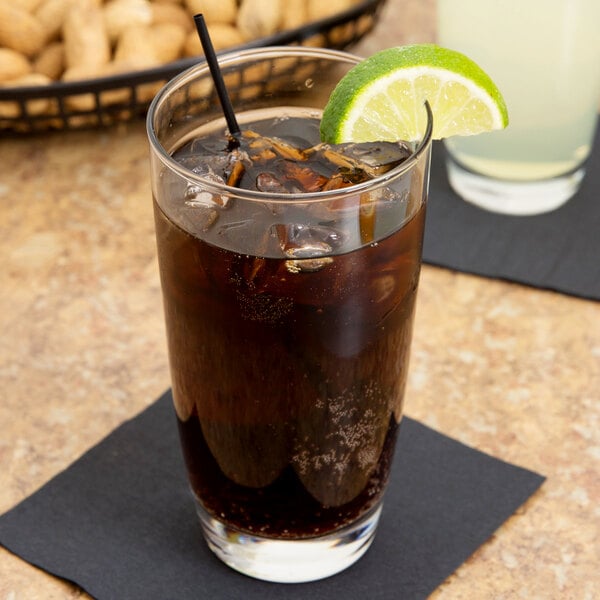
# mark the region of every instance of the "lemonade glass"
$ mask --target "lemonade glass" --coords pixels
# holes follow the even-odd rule
[[[476,137],[454,137],[444,142],[448,153],[447,167],[450,183],[459,195],[478,206],[496,212],[518,215],[536,214],[558,208],[577,192],[585,173],[585,162],[591,151],[597,120],[600,98],[600,2],[596,0],[477,0],[438,0],[438,43],[467,54],[482,66],[498,84],[510,110],[510,124],[506,131],[486,133]]]

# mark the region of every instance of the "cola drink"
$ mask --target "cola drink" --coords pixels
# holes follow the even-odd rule
[[[202,509],[215,519],[240,532],[278,539],[318,537],[345,526],[379,505],[388,477],[402,409],[420,261],[425,205],[414,181],[397,189],[383,183],[373,190],[359,187],[401,163],[412,151],[404,144],[323,146],[318,140],[318,119],[306,114],[269,116],[246,120],[240,139],[230,139],[223,130],[193,137],[172,154],[179,164],[202,177],[206,185],[191,180],[154,202],[157,237],[175,407],[191,486]],[[254,200],[241,200],[218,184],[224,183],[258,193]],[[306,192],[331,194],[327,202],[304,201]],[[359,189],[349,196],[334,196],[352,185]]]

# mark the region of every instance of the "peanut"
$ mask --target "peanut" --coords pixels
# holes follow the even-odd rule
[[[42,0],[12,0],[11,3],[12,5],[20,8],[26,11],[26,12],[33,13],[37,7],[38,7]]]
[[[8,48],[0,48],[0,82],[4,82],[22,77],[31,71],[31,64],[25,56],[15,50]]]
[[[107,32],[111,41],[115,42],[123,31],[128,27],[134,25],[149,25],[152,20],[152,8],[149,0],[112,0],[103,7],[104,18]]]
[[[184,29],[177,24],[169,23],[162,23],[151,26],[151,36],[154,48],[155,55],[159,63],[167,63],[175,60],[180,57],[186,38],[186,33]]]
[[[306,0],[287,0],[285,3],[285,7],[281,24],[284,30],[297,28],[305,24],[308,20],[308,8]]]
[[[46,40],[46,34],[44,29],[37,19],[22,8],[15,6],[8,0],[0,0],[0,45],[20,52],[30,57],[35,55],[43,46]]]
[[[119,63],[126,62],[133,65],[137,65],[137,69],[148,68],[156,66],[159,62],[155,52],[155,46],[152,37],[152,31],[150,27],[145,25],[132,25],[124,30],[118,39],[114,54],[114,62]]]
[[[186,33],[195,29],[192,17],[189,15],[183,7],[176,4],[168,3],[155,2],[151,4],[152,18],[152,24],[169,23],[173,23],[178,25],[183,28]]]
[[[237,10],[236,0],[185,0],[185,4],[191,16],[201,12],[209,26],[213,24],[220,23],[234,24],[236,20]]]
[[[230,25],[224,24],[216,24],[210,27],[211,39],[215,50],[220,50],[243,44],[244,40],[238,29]],[[197,32],[194,31],[189,33],[186,39],[184,47],[184,54],[187,56],[194,56],[203,55],[203,50]]]
[[[238,12],[236,23],[244,39],[248,40],[268,36],[276,32],[280,25],[283,11],[282,0],[243,0]]]
[[[104,22],[102,10],[90,2],[78,2],[72,6],[67,15],[63,28],[63,35],[65,47],[65,58],[67,68],[80,67],[96,67],[108,63],[110,59],[110,45]]]
[[[48,41],[58,37],[62,30],[63,25],[70,7],[74,4],[76,0],[44,0],[35,11],[35,15],[44,28]]]
[[[34,61],[33,66],[34,72],[43,74],[54,80],[59,80],[65,68],[65,58],[64,43],[57,41],[46,46],[38,55]]]

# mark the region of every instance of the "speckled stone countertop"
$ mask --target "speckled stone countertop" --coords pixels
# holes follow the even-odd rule
[[[150,200],[148,154],[143,122],[105,130],[0,139],[0,385],[0,512],[4,512],[44,484],[120,424],[150,404],[169,384],[166,350]],[[493,455],[540,472],[549,478],[541,489],[432,595],[435,600],[536,598],[589,600],[600,597],[600,304],[545,291],[425,266],[422,272],[406,412],[434,428]],[[376,32],[357,49],[362,54],[405,42],[433,40],[435,33],[433,0],[390,0]],[[82,591],[35,568],[0,547],[0,600],[69,599],[87,597]]]

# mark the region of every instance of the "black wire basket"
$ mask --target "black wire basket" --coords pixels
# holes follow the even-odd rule
[[[103,127],[143,117],[154,95],[167,81],[185,69],[199,62],[203,56],[182,59],[151,69],[114,75],[109,77],[67,82],[56,82],[48,85],[6,88],[0,88],[0,134],[43,132],[43,131]],[[376,23],[385,0],[365,0],[348,10],[325,19],[313,22],[301,27],[256,40],[227,50],[283,45],[307,45],[342,50],[350,47],[371,31]]]

